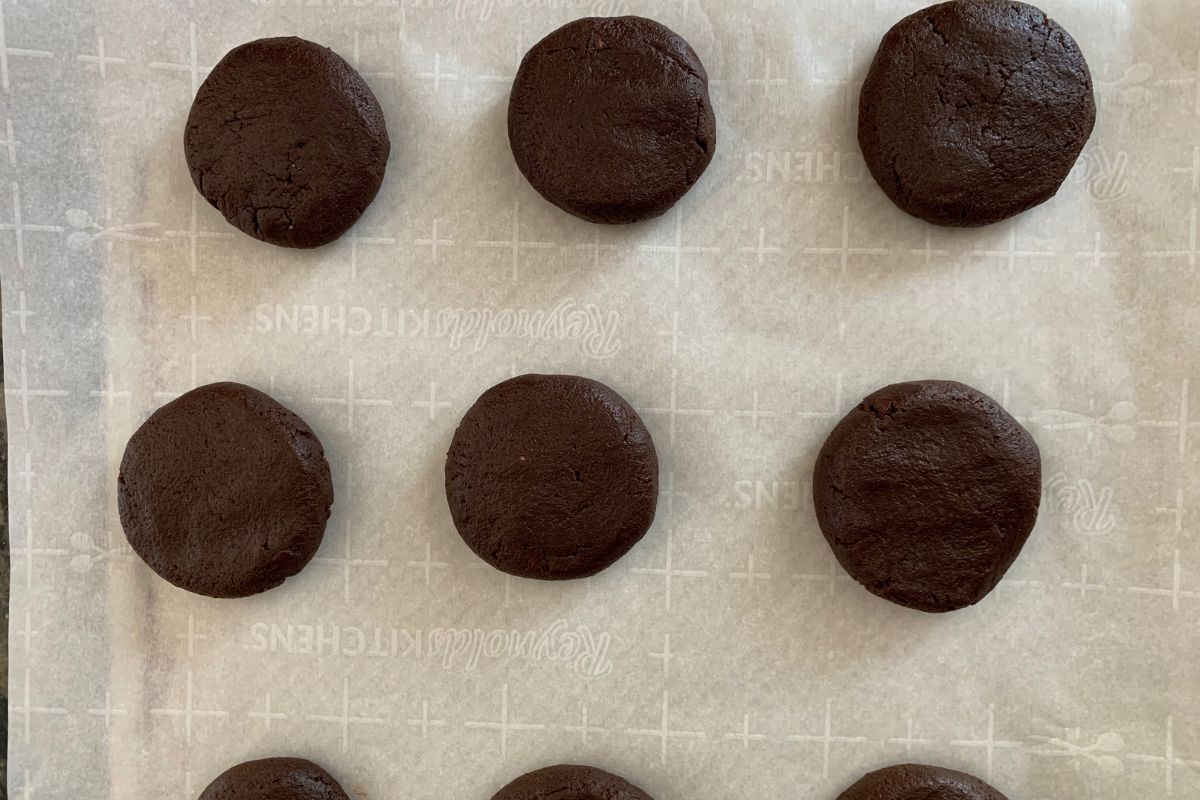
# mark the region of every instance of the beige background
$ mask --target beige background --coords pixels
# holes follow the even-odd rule
[[[1046,8],[1080,40],[1097,80],[1098,128],[1058,199],[1013,221],[975,232],[933,229],[895,211],[865,174],[853,135],[856,89],[881,34],[920,2],[670,2],[531,0],[198,0],[191,2],[0,1],[0,215],[13,543],[11,742],[13,798],[193,798],[219,770],[246,758],[286,753],[318,759],[360,798],[485,798],[524,769],[579,760],[624,773],[660,800],[777,796],[829,799],[864,771],[909,758],[972,770],[1018,800],[1200,797],[1200,410],[1197,355],[1200,159],[1200,8],[1191,0],[1046,0]],[[860,590],[836,567],[811,515],[809,476],[815,452],[836,418],[870,390],[897,378],[958,378],[993,394],[1030,427],[1046,459],[1043,517],[1007,580],[978,607],[936,618],[892,606]],[[127,437],[152,409],[177,393],[211,380],[240,380],[270,391],[312,423],[329,451],[339,495],[319,559],[280,590],[224,603],[188,595],[161,582],[126,550],[115,509],[115,473]],[[627,557],[593,580],[555,585],[508,579],[478,563],[454,533],[441,490],[442,460],[457,418],[493,382],[526,370],[582,373],[615,386],[644,416],[659,446],[664,494],[655,527]],[[624,11],[654,16],[691,40],[713,78],[720,139],[713,166],[675,211],[656,221],[619,230],[589,226],[551,208],[517,177],[504,134],[506,88],[525,48],[575,16]],[[236,234],[192,189],[180,151],[181,129],[194,88],[227,49],[252,37],[295,33],[327,44],[358,64],[386,110],[394,151],[382,193],[349,237],[314,253],[283,252]]]

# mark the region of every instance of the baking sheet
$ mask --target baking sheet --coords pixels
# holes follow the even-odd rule
[[[14,798],[192,798],[225,766],[270,754],[307,755],[329,768],[357,798],[484,798],[523,770],[560,761],[592,763],[628,776],[660,800],[769,796],[831,798],[865,770],[908,759],[971,770],[1019,800],[1200,797],[1200,635],[1198,269],[1200,176],[1200,7],[1190,0],[1046,0],[1046,9],[1078,38],[1097,78],[1097,131],[1059,198],[1010,222],[974,232],[933,229],[897,212],[867,177],[853,137],[856,90],[881,34],[921,2],[636,2],[632,0],[209,0],[205,2],[6,0],[0,6],[0,219],[13,568],[9,788]],[[839,571],[817,529],[809,500],[812,459],[829,428],[865,393],[892,380],[958,378],[993,394],[1032,429],[1046,459],[1043,513],[1028,546],[1001,586],[975,609],[927,617],[873,598]],[[311,422],[330,454],[338,496],[319,558],[280,589],[242,601],[214,601],[174,590],[129,554],[116,516],[115,474],[127,437],[154,408],[193,385],[235,379],[269,391]],[[493,382],[526,371],[583,373],[617,387],[645,417],[660,450],[663,494],[653,530],[613,568],[587,581],[554,585],[507,578],[475,560],[453,531],[441,489],[442,459],[458,417]],[[720,142],[710,170],[674,212],[633,228],[592,227],[549,207],[516,174],[504,133],[506,90],[522,52],[545,33],[581,14],[651,15],[688,38],[712,75]],[[347,238],[315,252],[284,252],[235,233],[191,188],[179,142],[190,99],[209,66],[240,41],[292,33],[330,45],[359,66],[385,108],[394,150],[381,194]]]

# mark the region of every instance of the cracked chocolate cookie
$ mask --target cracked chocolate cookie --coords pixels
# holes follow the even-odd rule
[[[1079,47],[1066,31],[1037,8],[1012,0],[956,0],[928,7],[900,21],[883,37],[860,94],[858,139],[869,170],[888,197],[905,212],[932,223],[949,226],[988,225],[1019,213],[1052,198],[1071,170],[1092,131],[1096,114],[1091,75]]]
[[[508,134],[513,155],[521,172],[545,199],[573,215],[597,223],[630,223],[659,216],[673,206],[696,182],[712,159],[716,143],[715,120],[708,92],[708,77],[698,57],[685,40],[659,23],[641,17],[629,16],[613,18],[586,18],[573,21],[546,36],[525,54],[512,86],[508,112]]]
[[[480,558],[500,570],[521,577],[553,580],[585,577],[601,571],[625,554],[645,533],[654,519],[658,493],[658,461],[652,438],[636,412],[612,389],[594,380],[571,375],[525,375],[502,382],[485,392],[464,416],[452,439],[445,467],[446,494],[453,521],[464,541]]]
[[[302,419],[262,392],[237,383],[216,383],[194,389],[155,411],[131,437],[121,462],[118,480],[118,504],[121,523],[132,549],[161,577],[185,590],[213,597],[242,597],[274,588],[307,565],[321,543],[333,498],[331,474],[319,439]]]
[[[1028,432],[989,396],[957,382],[931,380],[889,385],[866,398],[835,427],[819,452],[813,476],[814,505],[821,530],[843,568],[870,592],[901,605],[928,612],[944,612],[975,604],[993,589],[1016,558],[1034,526],[1040,501],[1040,451]]]
[[[228,769],[212,781],[199,795],[199,800],[348,800],[347,794],[331,775],[315,763],[300,758],[275,757],[240,763]]]
[[[938,767],[912,764],[887,767],[867,774],[840,795],[837,800],[944,800],[1007,800],[1001,793],[983,781],[968,774]]]
[[[555,798],[575,800],[652,800],[646,793],[623,778],[594,767],[577,765],[559,764],[534,771],[521,776],[509,783],[493,796],[492,800],[551,800]]]
[[[227,221],[248,235],[278,246],[301,248],[319,247],[338,238],[357,220],[376,195],[382,181],[390,149],[383,113],[374,95],[358,73],[332,50],[297,37],[260,39],[234,48],[214,67],[198,91],[189,114],[184,140],[185,157],[194,183],[201,195],[222,213]]]

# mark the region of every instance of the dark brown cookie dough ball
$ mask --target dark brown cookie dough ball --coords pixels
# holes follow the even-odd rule
[[[638,415],[614,390],[594,380],[570,375],[523,375],[492,387],[467,411],[453,437],[445,467],[446,495],[454,523],[465,542],[478,556],[500,570],[517,576],[550,580],[585,577],[601,571],[625,554],[646,532],[654,518],[658,493],[658,461],[653,441]]]
[[[297,758],[275,757],[241,763],[228,769],[211,782],[200,794],[199,800],[349,800],[347,794],[333,777],[321,767],[307,760]]]
[[[508,127],[511,148],[520,171],[546,200],[572,214],[596,223],[630,223],[662,215],[692,187],[711,161],[715,147],[715,120],[709,96],[707,74],[689,43],[661,24],[638,16],[578,19],[549,34],[524,56],[509,96]]]
[[[357,220],[376,195],[382,181],[390,147],[382,110],[368,86],[354,69],[332,50],[297,37],[261,39],[234,48],[215,66],[197,93],[187,123],[183,146],[191,177],[201,195],[244,233],[271,244],[297,248],[313,248],[337,239]]]
[[[509,783],[493,796],[492,800],[652,800],[649,796],[638,787],[615,775],[594,767],[564,764],[539,769],[521,776]]]
[[[901,605],[929,612],[944,612],[975,604],[993,589],[1016,558],[1035,524],[1040,500],[1041,454],[1029,433],[991,398],[963,384],[947,381],[922,381],[890,385],[869,396],[834,428],[818,455],[813,478],[814,504],[821,529],[845,571],[872,593]]]
[[[1093,130],[1096,111],[1090,74],[1082,53],[1069,34],[1037,8],[1012,0],[955,0],[926,8],[898,22],[883,38],[861,91],[857,134],[868,168],[881,188],[904,211],[931,223],[953,226],[981,226],[1003,220],[1052,198],[1069,173]]]
[[[952,770],[927,765],[905,764],[885,768],[867,774],[839,796],[838,800],[1007,800],[1001,793],[981,780],[970,775]]]
[[[118,503],[121,522],[132,549],[160,576],[182,589],[213,597],[242,597],[274,588],[307,565],[321,543],[333,498],[331,474],[319,439],[302,419],[263,393],[238,383],[219,383],[198,387],[155,411],[130,439],[122,459],[118,481]]]

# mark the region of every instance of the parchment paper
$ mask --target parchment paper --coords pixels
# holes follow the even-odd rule
[[[0,6],[0,226],[13,561],[9,789],[18,798],[193,798],[223,768],[252,757],[292,753],[318,760],[358,798],[477,798],[528,769],[559,761],[591,763],[626,775],[659,800],[774,797],[831,798],[866,770],[912,759],[973,771],[1016,800],[1200,797],[1200,422],[1199,379],[1200,7],[1191,0],[1044,0],[1086,51],[1098,85],[1099,124],[1079,166],[1055,200],[1008,223],[970,232],[934,229],[898,213],[867,176],[853,136],[857,88],[882,33],[921,2],[669,2],[533,0],[208,0],[201,2],[6,0]],[[866,393],[895,379],[957,378],[993,394],[1030,427],[1043,451],[1046,482],[1040,523],[1008,578],[978,607],[938,617],[876,600],[841,573],[817,529],[810,502],[811,461],[834,421]],[[128,436],[155,407],[197,384],[241,380],[270,392],[313,424],[331,456],[338,496],[319,558],[281,588],[245,601],[212,601],[171,588],[128,552],[116,513],[116,470]],[[452,529],[442,490],[443,456],[459,416],[492,383],[527,371],[583,373],[616,387],[644,415],[661,453],[663,494],[656,524],[633,552],[595,579],[555,585],[507,578],[475,560]],[[720,139],[713,166],[673,213],[626,229],[590,226],[549,207],[516,174],[504,124],[508,86],[521,54],[540,37],[576,16],[622,12],[653,16],[690,40],[712,76]],[[383,190],[349,237],[312,253],[282,251],[237,234],[192,189],[180,150],[184,120],[196,85],[232,45],[283,33],[327,43],[360,67],[385,109],[394,149]]]

